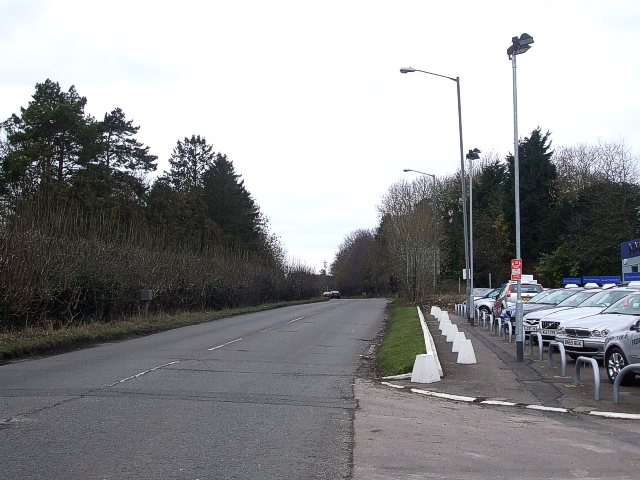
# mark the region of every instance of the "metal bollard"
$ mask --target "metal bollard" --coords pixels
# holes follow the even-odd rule
[[[574,385],[580,385],[580,367],[583,363],[587,364],[591,364],[593,369],[594,383],[594,399],[599,402],[600,398],[600,376],[599,367],[597,362],[594,358],[579,356],[576,360],[575,370],[574,375]]]
[[[566,376],[566,355],[564,346],[561,342],[553,341],[549,343],[548,358],[548,365],[553,367],[553,346],[557,346],[559,348],[561,357],[561,375],[562,377]]]
[[[620,384],[622,380],[627,373],[631,371],[638,372],[640,373],[640,362],[635,364],[630,364],[621,369],[615,379],[613,389],[613,402],[617,405],[619,402],[619,390]]]
[[[538,340],[538,346],[539,360],[542,361],[543,359],[543,344],[541,332],[537,331],[535,332],[530,332],[529,335],[530,354],[533,355],[533,347],[532,336],[535,334]]]

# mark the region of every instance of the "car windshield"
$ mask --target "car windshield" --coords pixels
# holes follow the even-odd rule
[[[474,296],[481,296],[479,297],[485,296],[491,292],[493,290],[486,288],[474,288],[473,292]]]
[[[578,307],[608,307],[622,298],[634,292],[626,291],[620,291],[612,290],[610,291],[604,291],[597,294],[589,298],[581,303]]]
[[[556,290],[548,290],[540,293],[534,296],[528,303],[542,303],[542,300],[552,294]]]
[[[581,291],[557,304],[558,307],[574,307],[579,305],[588,299],[594,296],[599,292],[598,290],[594,291],[585,291]]]
[[[640,293],[634,293],[627,296],[619,300],[615,303],[603,311],[603,313],[612,313],[628,315],[640,315]]]
[[[520,288],[521,290],[521,294],[524,293],[537,293],[541,291],[541,287],[537,285],[527,284],[521,284]],[[513,293],[515,294],[517,290],[516,286],[514,286],[512,294]]]
[[[579,292],[575,290],[565,289],[567,290],[559,290],[554,292],[537,303],[543,304],[556,305],[566,299]]]

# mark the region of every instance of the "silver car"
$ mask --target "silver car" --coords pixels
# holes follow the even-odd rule
[[[602,313],[608,307],[622,298],[633,293],[638,293],[638,289],[620,288],[616,288],[599,292],[585,300],[574,308],[559,311],[547,310],[547,315],[541,318],[538,325],[539,330],[545,343],[555,340],[557,329],[565,322]]]
[[[612,330],[607,337],[605,341],[604,363],[610,383],[613,383],[618,374],[625,366],[635,363],[640,363],[640,319],[630,317],[629,321]],[[622,379],[622,383],[629,383],[636,375],[632,373]]]
[[[579,356],[586,356],[603,359],[606,336],[612,331],[640,319],[640,291],[624,297],[606,309],[600,314],[564,322],[557,330],[556,341],[562,342],[566,351],[573,360]]]

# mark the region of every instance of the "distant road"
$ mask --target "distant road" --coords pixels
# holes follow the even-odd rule
[[[348,478],[352,468],[354,401],[353,382],[361,357],[381,329],[386,300],[335,300],[234,317],[114,344],[107,344],[58,356],[17,362],[0,367],[0,479],[333,479]]]

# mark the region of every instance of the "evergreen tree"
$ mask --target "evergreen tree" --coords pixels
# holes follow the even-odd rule
[[[213,164],[203,175],[204,199],[210,217],[221,229],[223,233],[223,242],[227,245],[251,251],[261,251],[264,247],[263,243],[261,218],[259,208],[244,186],[244,180],[240,180],[240,175],[236,174],[233,164],[225,155],[218,153]]]
[[[7,140],[11,148],[3,163],[4,182],[21,182],[32,187],[37,184],[40,189],[47,191],[63,188],[75,170],[80,168],[86,145],[92,143],[91,118],[84,115],[84,109],[87,99],[78,95],[73,85],[68,92],[63,92],[58,83],[48,79],[43,83],[37,84],[33,98],[27,108],[21,108],[21,116],[15,114],[10,118]]]
[[[532,271],[537,264],[540,254],[549,253],[557,246],[557,233],[555,229],[553,214],[556,200],[555,183],[557,176],[556,166],[550,161],[554,151],[550,150],[550,132],[542,135],[539,127],[532,132],[530,136],[519,142],[520,227],[521,237],[521,255],[523,259],[525,271]],[[515,183],[514,160],[513,155],[509,154],[506,159],[508,167],[508,180],[505,186],[505,200],[503,204],[506,219],[511,231],[515,233]]]
[[[212,166],[216,156],[212,146],[207,144],[205,137],[193,135],[190,139],[185,136],[184,141],[178,141],[169,160],[170,170],[166,175],[166,179],[175,191],[188,192],[193,189],[201,188],[203,184],[203,174]]]

